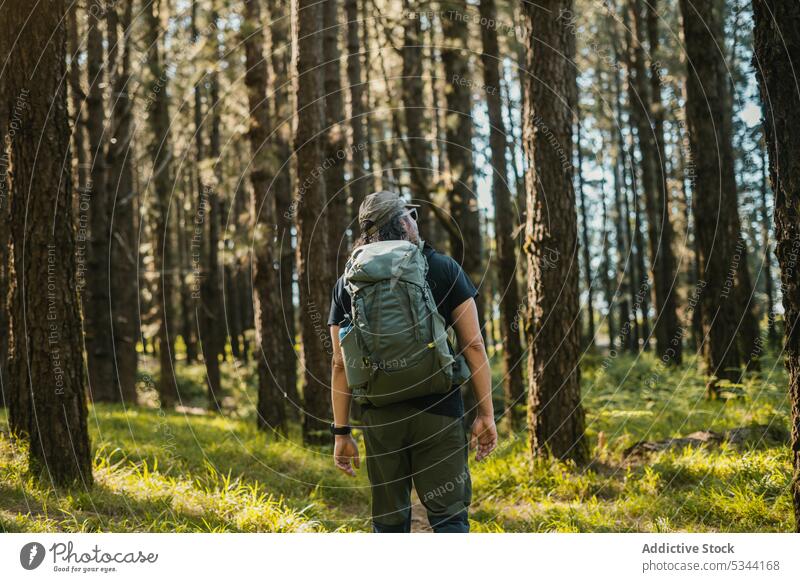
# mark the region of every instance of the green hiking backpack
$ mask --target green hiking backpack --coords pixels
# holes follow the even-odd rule
[[[348,383],[356,401],[381,406],[429,394],[445,394],[456,383],[466,380],[466,366],[462,358],[455,356],[449,342],[444,318],[439,313],[426,278],[428,263],[422,251],[422,241],[419,245],[402,241],[381,241],[364,245],[354,250],[345,267],[344,284],[351,297],[351,321],[340,329],[340,340]]]

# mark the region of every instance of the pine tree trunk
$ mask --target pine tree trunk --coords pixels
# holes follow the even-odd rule
[[[122,45],[121,63],[114,77],[112,96],[111,127],[107,161],[109,191],[114,193],[110,246],[111,266],[110,282],[111,286],[110,303],[113,327],[116,387],[127,404],[136,404],[137,340],[140,334],[139,313],[137,247],[137,236],[135,219],[137,194],[134,188],[133,162],[135,158],[132,141],[133,133],[133,94],[131,64],[131,38],[132,4],[126,3],[119,22],[125,35]],[[108,46],[114,46],[119,40],[116,22],[116,7],[110,7],[108,14]]]
[[[10,162],[14,170],[11,185],[11,236],[13,241],[14,285],[10,306],[12,337],[11,402],[9,422],[12,431],[28,434],[30,472],[49,484],[61,485],[78,484],[84,489],[92,485],[92,460],[87,424],[86,376],[84,370],[80,306],[77,293],[72,171],[70,160],[70,132],[66,90],[66,9],[63,0],[46,3],[7,2],[0,6],[0,37],[26,39],[13,45],[5,54],[9,57],[0,91],[10,142]]]
[[[279,343],[282,337],[279,331],[283,317],[277,274],[274,268],[276,207],[273,181],[277,164],[269,114],[269,99],[275,99],[270,90],[274,90],[274,83],[268,77],[267,63],[264,59],[264,32],[261,26],[261,0],[248,0],[245,4],[245,18],[242,33],[244,38],[247,96],[250,109],[250,130],[248,134],[252,154],[250,180],[253,185],[253,279],[253,295],[256,325],[256,356],[258,363],[258,401],[256,423],[259,428],[275,430],[285,434],[287,430],[283,389],[278,381],[278,371],[286,365]]]
[[[767,190],[769,186],[769,173],[766,148],[762,148],[761,155],[761,163],[762,177],[760,185],[760,209],[762,244],[764,256],[764,263],[763,272],[765,293],[767,298],[768,330],[768,342],[770,347],[774,348],[779,344],[775,324],[775,314],[772,272],[772,254],[770,236],[770,225],[767,201]]]
[[[506,129],[502,110],[500,64],[498,40],[496,28],[489,26],[481,26],[483,52],[481,56],[484,73],[484,80],[490,128],[489,141],[491,152],[492,178],[492,191],[494,204],[495,222],[494,226],[497,252],[497,283],[500,295],[500,331],[503,348],[504,375],[503,379],[506,413],[513,426],[517,427],[522,418],[514,412],[514,407],[524,403],[523,356],[517,314],[520,307],[520,297],[516,276],[516,261],[514,233],[514,213],[508,181]],[[495,0],[480,0],[480,16],[488,22],[497,21]]]
[[[584,271],[584,281],[587,293],[587,335],[583,344],[588,347],[594,342],[595,332],[594,300],[593,295],[593,280],[591,268],[591,254],[585,195],[584,194],[584,182],[582,173],[583,159],[580,128],[580,110],[578,106],[577,110],[576,133],[577,131],[576,147],[577,156],[578,192],[579,210],[581,217],[581,246]]]
[[[645,17],[643,13],[641,0],[629,0],[629,9],[632,32],[626,34],[627,44],[626,61],[628,68],[628,87],[631,119],[636,130],[638,147],[641,155],[641,185],[639,189],[643,195],[647,220],[648,245],[652,278],[652,295],[655,306],[654,332],[656,337],[656,349],[660,360],[671,365],[681,361],[681,333],[676,311],[674,292],[675,285],[674,258],[671,245],[672,233],[665,176],[663,171],[664,157],[658,146],[663,140],[663,115],[660,111],[660,97],[659,70],[651,49],[650,57],[653,62],[649,78],[643,45],[645,36]],[[651,121],[655,121],[655,131],[651,126]],[[654,36],[657,42],[657,28]]]
[[[579,359],[580,352],[578,270],[576,266],[578,249],[576,204],[573,183],[572,150],[573,144],[572,125],[576,96],[575,70],[570,61],[575,55],[575,38],[561,15],[572,13],[572,0],[548,0],[534,4],[524,4],[523,23],[527,74],[523,76],[523,141],[528,162],[527,189],[527,214],[525,252],[528,257],[528,306],[526,329],[530,354],[528,364],[528,419],[532,455],[551,455],[581,463],[588,459],[588,445],[584,434],[585,419],[581,401]]]
[[[707,386],[709,397],[716,397],[718,380],[725,379],[738,383],[740,358],[737,342],[737,305],[733,293],[734,277],[730,276],[737,240],[730,234],[739,230],[733,223],[738,222],[736,185],[733,176],[733,152],[730,130],[730,118],[726,119],[727,75],[717,41],[722,39],[722,21],[717,0],[680,0],[688,65],[686,112],[691,154],[690,164],[694,166],[695,181],[693,199],[698,256],[699,280],[705,285],[702,291],[703,334],[706,339],[704,359],[709,380]],[[709,144],[718,144],[710,153]]]
[[[287,161],[291,156],[291,123],[294,113],[294,97],[290,79],[291,40],[290,35],[291,29],[289,13],[289,3],[285,0],[271,3],[275,12],[270,14],[271,28],[271,54],[275,80],[274,98],[276,117],[282,122],[276,133],[276,147],[282,166],[275,185],[276,210],[278,218],[277,240],[280,265],[278,277],[280,290],[281,314],[280,324],[281,336],[279,341],[281,365],[277,371],[278,382],[289,402],[287,413],[290,418],[299,420],[301,407],[297,384],[297,363],[299,359],[295,347],[297,333],[293,283],[296,261],[292,232],[294,220],[291,165]]]
[[[357,220],[358,209],[367,193],[367,185],[365,163],[365,148],[369,145],[365,143],[364,116],[365,112],[364,97],[364,86],[362,77],[361,52],[361,42],[359,36],[360,20],[358,6],[358,0],[345,0],[344,5],[347,30],[347,76],[349,84],[350,99],[351,153],[351,168],[352,178],[349,185],[352,206],[351,219]],[[354,223],[356,230],[358,225]]]
[[[304,441],[309,444],[329,443],[328,424],[330,420],[330,382],[332,349],[326,325],[330,301],[330,294],[335,282],[334,267],[325,248],[328,238],[326,221],[318,221],[323,214],[326,197],[325,184],[317,174],[323,158],[323,145],[320,137],[324,120],[322,75],[318,66],[322,59],[322,7],[317,0],[292,0],[297,92],[294,145],[297,181],[294,201],[297,225],[297,272],[299,288],[301,333],[302,339],[304,403],[303,434]]]
[[[451,182],[448,194],[451,215],[457,227],[450,237],[450,251],[453,258],[460,263],[474,284],[478,285],[483,278],[482,263],[482,239],[480,223],[480,211],[475,186],[475,170],[472,140],[473,135],[470,54],[468,48],[469,33],[468,22],[463,16],[467,10],[466,0],[450,0],[441,3],[444,40],[442,58],[445,74],[445,83],[449,84],[446,94],[447,117],[446,128],[447,152]],[[475,297],[482,325],[484,312],[482,294]]]
[[[660,59],[660,42],[658,22],[657,0],[651,0],[647,3],[646,22],[649,50],[650,110],[649,117],[653,120],[652,139],[656,155],[652,167],[655,190],[655,216],[658,223],[658,253],[653,261],[657,323],[655,329],[658,353],[663,363],[670,365],[678,365],[682,363],[683,330],[677,314],[676,290],[678,286],[676,260],[672,246],[674,237],[669,190],[667,184],[667,158],[664,143],[664,111],[661,92],[662,79]]]
[[[606,319],[609,338],[609,350],[611,354],[615,351],[616,329],[613,306],[614,302],[614,288],[609,273],[612,269],[610,253],[610,232],[608,228],[609,215],[605,191],[605,180],[603,176],[601,180],[602,225],[602,273],[601,277],[603,284],[603,288],[607,309]]]
[[[113,334],[110,315],[109,278],[109,208],[106,184],[106,148],[104,91],[106,80],[106,67],[104,61],[103,34],[99,11],[88,9],[87,67],[89,84],[87,103],[87,125],[90,149],[90,211],[91,239],[88,269],[88,295],[85,312],[85,323],[89,389],[92,401],[107,402],[120,401],[120,395],[114,384],[113,349]]]
[[[153,0],[145,13],[146,44],[149,48],[148,67],[153,90],[148,94],[148,119],[152,133],[150,152],[152,162],[151,191],[149,195],[153,219],[154,266],[158,282],[155,286],[153,297],[155,308],[155,319],[158,326],[157,332],[160,374],[157,387],[162,406],[172,406],[177,399],[177,387],[174,375],[174,354],[169,333],[173,310],[173,296],[174,284],[171,270],[173,266],[173,246],[168,236],[169,232],[167,221],[169,200],[173,185],[172,154],[168,89],[168,76],[161,48],[161,16],[162,0]]]
[[[343,94],[341,84],[341,52],[339,42],[339,35],[342,25],[340,17],[339,0],[324,0],[323,15],[324,92],[325,116],[324,156],[328,164],[324,172],[325,188],[327,195],[327,202],[323,216],[328,220],[328,249],[331,254],[330,258],[337,274],[343,273],[349,250],[349,246],[346,233],[349,221],[345,185],[345,173],[347,146],[346,125]]]
[[[795,517],[795,531],[800,532],[800,327],[797,322],[800,315],[800,272],[797,267],[797,250],[800,246],[800,137],[799,129],[800,99],[796,83],[796,69],[800,59],[800,3],[775,0],[753,0],[755,67],[760,89],[764,113],[764,133],[770,160],[769,170],[775,203],[776,253],[781,271],[781,281],[784,308],[786,365],[789,375],[789,395],[791,407],[792,457],[793,466],[792,493]]]
[[[209,75],[209,95],[211,123],[208,154],[213,163],[214,175],[210,182],[203,185],[203,200],[206,210],[205,216],[208,237],[206,263],[206,275],[201,284],[202,310],[201,323],[201,343],[207,378],[207,401],[209,409],[218,410],[222,399],[220,360],[225,354],[225,342],[226,328],[224,320],[223,293],[223,273],[219,256],[220,222],[222,218],[221,187],[222,178],[221,151],[221,121],[219,109],[219,82],[218,73],[215,69]],[[211,24],[215,30],[218,25],[218,15],[216,11],[216,2],[212,2],[209,16]],[[214,45],[217,61],[222,60],[222,50],[215,38]]]
[[[402,104],[405,117],[406,140],[408,141],[409,164],[412,169],[410,173],[411,197],[414,202],[420,205],[418,222],[421,236],[435,248],[441,249],[442,239],[441,229],[431,207],[434,203],[431,185],[431,149],[426,134],[424,121],[427,116],[425,105],[425,85],[423,75],[423,55],[422,22],[419,16],[420,5],[417,0],[404,0],[403,9],[405,14],[402,56]]]

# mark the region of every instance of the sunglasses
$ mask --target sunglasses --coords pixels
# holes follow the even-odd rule
[[[411,208],[407,211],[409,217],[416,222],[418,221],[418,213],[416,208]]]

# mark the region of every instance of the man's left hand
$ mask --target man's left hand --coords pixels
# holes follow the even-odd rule
[[[498,436],[496,427],[493,415],[486,416],[480,415],[473,421],[471,432],[470,449],[477,449],[476,456],[476,461],[481,461],[491,453],[496,448]]]

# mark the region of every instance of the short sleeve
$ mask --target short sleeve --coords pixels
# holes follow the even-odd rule
[[[449,261],[450,264],[449,269],[451,272],[451,282],[446,301],[447,310],[448,314],[465,301],[478,295],[478,291],[461,266],[454,260],[451,257]]]
[[[328,325],[340,325],[346,320],[347,310],[343,300],[343,294],[346,294],[346,290],[344,289],[343,278],[339,278],[333,289],[331,304],[328,321]]]

